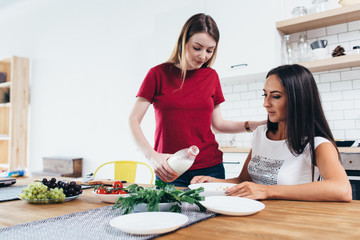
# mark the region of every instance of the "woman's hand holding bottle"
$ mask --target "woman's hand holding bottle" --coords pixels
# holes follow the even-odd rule
[[[171,154],[162,154],[154,151],[151,155],[150,157],[150,161],[153,162],[154,166],[154,173],[163,181],[167,182],[172,181],[176,178],[177,178],[177,173],[171,169],[171,168],[168,164],[167,160],[173,155]]]

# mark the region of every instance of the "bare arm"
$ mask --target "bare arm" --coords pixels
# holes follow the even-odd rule
[[[245,132],[246,130],[245,126],[245,122],[241,122],[228,120],[223,119],[220,107],[220,105],[215,105],[214,112],[213,110],[212,117],[212,128],[215,132],[220,133],[236,133]],[[266,124],[266,120],[262,121],[249,121],[249,126],[252,132],[254,130],[260,125]]]
[[[168,181],[173,180],[175,176],[175,172],[171,169],[167,163],[167,159],[172,155],[170,154],[161,154],[155,151],[151,146],[145,137],[142,130],[140,125],[142,121],[144,116],[148,109],[151,103],[147,99],[140,97],[138,97],[129,118],[129,123],[131,131],[138,148],[145,156],[149,160],[155,165],[154,170],[155,174],[159,176],[163,181]]]
[[[282,199],[293,200],[316,201],[343,201],[347,202],[352,200],[352,192],[350,184],[346,174],[338,158],[337,152],[334,146],[330,143],[321,143],[316,149],[317,166],[324,181],[320,181],[296,185],[262,185],[249,182],[244,182],[237,185],[228,190],[228,195],[238,196],[256,199]]]

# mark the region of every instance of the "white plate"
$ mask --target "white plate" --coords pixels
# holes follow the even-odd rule
[[[258,201],[246,198],[231,196],[211,196],[207,197],[206,196],[204,201],[199,202],[208,209],[214,212],[226,215],[238,216],[242,216],[251,215],[256,213],[264,209],[265,205]]]
[[[98,198],[104,202],[109,203],[116,203],[117,199],[121,196],[122,197],[127,197],[131,195],[127,194],[98,194],[94,191],[93,190],[93,194],[95,194]]]
[[[188,220],[187,216],[179,213],[165,212],[144,212],[140,213],[136,213],[125,215],[120,216],[113,219],[109,222],[111,226],[121,230],[127,233],[134,234],[160,234],[170,232],[175,230],[185,224]]]
[[[36,204],[45,204],[60,203],[70,201],[75,199],[79,197],[82,194],[78,194],[80,195],[77,195],[69,197],[57,199],[21,199],[29,203]]]
[[[169,203],[159,203],[159,211],[166,212],[168,212],[172,206],[176,205],[178,203],[176,202],[171,202]],[[146,212],[148,211],[147,206],[147,204],[145,203],[139,203],[141,204],[136,204],[134,207],[134,211],[137,212]]]
[[[225,191],[230,188],[236,185],[237,184],[229,183],[211,182],[207,183],[204,183],[192,184],[188,186],[191,189],[196,189],[200,187],[204,187],[204,192],[202,192],[201,191],[200,196],[226,196]]]

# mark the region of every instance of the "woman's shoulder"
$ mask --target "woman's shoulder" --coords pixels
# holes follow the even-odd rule
[[[317,136],[314,138],[314,144],[315,150],[320,144],[325,143],[331,143],[331,141],[323,137]]]

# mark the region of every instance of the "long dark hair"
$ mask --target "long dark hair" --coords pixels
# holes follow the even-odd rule
[[[214,49],[212,57],[205,63],[203,64],[202,68],[211,66],[214,62],[216,57],[218,42],[219,42],[220,34],[216,23],[211,16],[203,14],[204,13],[200,13],[194,15],[187,20],[182,29],[180,33],[179,37],[172,53],[168,60],[168,62],[175,64],[180,64],[182,72],[182,77],[184,81],[186,75],[187,65],[185,54],[185,45],[193,35],[197,33],[204,32],[208,33],[215,41],[216,45]]]
[[[313,76],[309,70],[301,65],[294,64],[280,66],[269,71],[266,78],[267,78],[271,75],[276,75],[280,80],[285,89],[287,97],[287,110],[286,123],[287,137],[286,142],[292,154],[296,156],[302,153],[307,145],[308,143],[310,146],[310,155],[311,153],[313,179],[314,181],[314,166],[316,166],[316,158],[315,154],[314,137],[319,136],[328,139],[335,147],[337,150],[334,139],[324,114],[317,86]],[[275,132],[278,128],[278,123],[273,123],[268,120],[267,126],[269,130]]]

